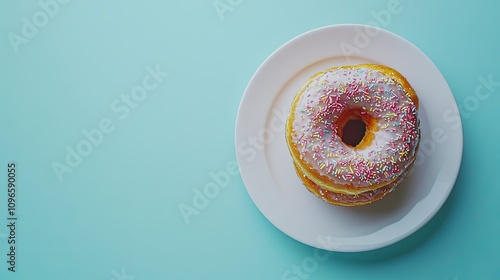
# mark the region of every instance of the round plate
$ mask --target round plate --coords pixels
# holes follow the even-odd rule
[[[447,82],[432,61],[416,47],[404,39],[390,32],[370,26],[358,25],[337,25],[320,28],[301,35],[286,43],[271,55],[258,69],[247,86],[239,108],[236,124],[236,143],[237,157],[242,179],[254,203],[269,221],[286,234],[299,241],[314,247],[334,251],[364,251],[384,247],[405,238],[420,228],[433,217],[446,200],[453,187],[460,167],[463,143],[462,126],[456,103]],[[419,96],[422,139],[417,159],[409,177],[398,188],[396,192],[379,201],[361,207],[346,207],[330,205],[307,191],[297,176],[286,144],[284,126],[294,96],[301,86],[314,74],[333,66],[372,63],[389,66],[397,70],[406,77]]]

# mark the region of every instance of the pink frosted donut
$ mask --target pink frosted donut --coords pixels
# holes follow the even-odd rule
[[[308,189],[318,188],[330,192],[329,197],[339,197],[334,194],[340,194],[356,197],[364,197],[372,192],[371,199],[348,201],[340,205],[362,205],[384,197],[372,193],[378,190],[388,192],[398,185],[406,176],[416,157],[420,136],[418,112],[418,97],[406,78],[393,69],[382,65],[364,64],[363,65],[335,67],[319,73],[310,78],[295,97],[287,123],[286,140],[297,172]],[[312,191],[318,195],[321,191]],[[329,202],[335,204],[335,200]]]

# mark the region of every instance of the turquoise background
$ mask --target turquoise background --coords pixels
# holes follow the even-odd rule
[[[158,1],[69,1],[58,8],[26,43],[20,43],[17,54],[9,38],[10,31],[22,36],[23,16],[30,21],[43,10],[37,0],[0,2],[0,176],[0,228],[0,279],[136,279],[310,279],[500,279],[500,207],[498,130],[497,125],[500,86],[495,86],[486,100],[479,100],[473,95],[481,77],[491,76],[493,81],[500,81],[499,1],[400,1],[401,12],[393,15],[382,27],[409,40],[429,56],[445,76],[462,111],[464,149],[462,165],[457,182],[447,202],[434,218],[418,232],[400,242],[382,249],[360,253],[333,253],[306,274],[293,276],[286,274],[319,252],[286,236],[265,219],[252,202],[239,176],[231,176],[228,184],[187,225],[179,210],[180,204],[191,205],[195,190],[213,181],[209,173],[224,170],[235,161],[234,128],[238,106],[246,85],[260,64],[282,44],[306,31],[331,24],[376,22],[381,10],[386,10],[391,1],[304,1],[220,0],[228,9],[219,16],[212,0]],[[81,131],[97,129],[101,120],[108,118],[114,127],[71,172],[63,174],[61,183],[52,168],[54,162],[64,163],[67,146],[74,148],[85,139]],[[7,270],[7,162],[17,162],[17,261],[15,274]],[[148,67],[154,68],[170,73],[125,117],[109,107],[124,95],[143,82]]]

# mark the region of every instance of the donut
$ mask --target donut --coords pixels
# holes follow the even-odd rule
[[[295,95],[286,124],[286,141],[297,175],[308,190],[328,203],[345,206],[358,206],[382,199],[404,181],[417,155],[420,139],[420,123],[418,115],[419,100],[415,91],[404,76],[394,69],[383,65],[369,64],[334,67],[313,75]]]

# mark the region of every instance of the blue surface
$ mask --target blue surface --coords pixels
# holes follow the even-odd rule
[[[499,279],[500,219],[498,172],[500,168],[499,131],[495,126],[500,98],[500,44],[498,12],[500,4],[494,1],[469,2],[458,5],[453,1],[299,1],[295,3],[257,0],[117,1],[30,1],[1,1],[0,9],[0,177],[5,178],[0,188],[0,279],[290,279]],[[464,133],[464,149],[462,167],[454,189],[445,205],[429,223],[407,239],[385,248],[363,253],[325,253],[292,240],[270,224],[256,208],[247,193],[239,175],[234,175],[234,129],[237,110],[246,85],[259,65],[279,46],[301,33],[323,26],[343,23],[376,24],[409,40],[429,56],[445,76],[461,109]],[[10,272],[7,260],[9,251],[7,163],[16,163],[16,272]],[[206,201],[185,220],[180,210],[193,205],[196,192],[216,181],[225,186]],[[481,83],[481,77],[492,80],[488,94],[476,95],[475,90]],[[86,156],[70,155],[78,150]]]

